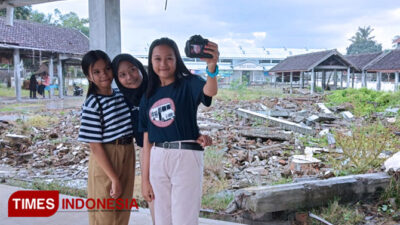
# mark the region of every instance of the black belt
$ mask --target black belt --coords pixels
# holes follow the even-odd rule
[[[125,145],[132,144],[133,142],[133,137],[131,136],[129,137],[125,137],[119,138],[115,140],[105,143],[106,144],[110,144]]]
[[[153,144],[157,147],[159,147],[169,149],[182,149],[193,150],[202,151],[204,150],[200,144],[192,142],[164,142],[160,143],[157,143]]]

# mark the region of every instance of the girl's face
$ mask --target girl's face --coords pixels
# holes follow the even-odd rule
[[[158,45],[160,46],[156,46],[153,50],[152,57],[151,59],[154,72],[158,75],[160,79],[169,79],[174,78],[174,76],[176,69],[176,57],[172,48],[166,45]]]
[[[143,78],[138,68],[131,63],[127,61],[121,61],[118,67],[118,79],[123,86],[127,88],[138,88],[142,82]]]
[[[100,90],[99,89],[100,92],[104,90],[110,89],[113,78],[113,76],[111,68],[109,64],[105,61],[101,59],[97,61],[96,61],[93,66],[89,69],[89,80],[93,82]]]

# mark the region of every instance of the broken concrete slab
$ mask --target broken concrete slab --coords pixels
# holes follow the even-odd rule
[[[313,135],[315,134],[315,131],[310,127],[303,125],[298,124],[285,120],[268,116],[248,110],[240,108],[235,112],[239,115],[245,118],[257,120],[264,120],[273,125],[278,126],[285,130],[288,130],[304,134]]]
[[[345,111],[340,114],[342,115],[344,119],[351,120],[355,117],[354,116],[350,111]]]
[[[292,135],[287,133],[273,131],[266,129],[253,129],[251,130],[245,130],[239,131],[239,134],[242,136],[249,138],[256,138],[267,139],[277,141],[288,141],[292,139]]]
[[[398,171],[396,170],[400,169],[400,152],[398,152],[389,158],[384,162],[385,170],[387,172],[391,169],[395,170],[393,171]]]
[[[339,198],[344,202],[358,201],[362,199],[364,200],[371,198],[377,197],[389,184],[391,177],[385,173],[375,173],[371,174],[366,174],[337,177],[321,180],[310,181],[295,183],[270,186],[252,187],[246,188],[239,190],[235,193],[235,200],[239,210],[244,210],[244,217],[257,221],[266,221],[271,220],[274,212],[295,210],[301,208],[311,208],[325,205],[330,201]]]
[[[318,107],[320,108],[323,113],[328,114],[333,114],[331,110],[326,107],[324,103],[317,103]]]
[[[26,143],[30,141],[30,138],[26,136],[22,135],[12,134],[8,134],[5,136],[10,142],[15,143]]]

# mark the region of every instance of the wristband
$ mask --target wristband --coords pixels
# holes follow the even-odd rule
[[[208,65],[206,68],[206,72],[209,77],[213,78],[217,76],[219,72],[218,65],[216,65],[215,71],[216,72],[212,73],[208,70]]]

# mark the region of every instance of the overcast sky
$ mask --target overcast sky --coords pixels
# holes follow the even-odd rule
[[[384,49],[391,49],[393,37],[400,34],[400,0],[338,0],[334,1],[322,0],[186,0],[168,0],[167,10],[164,11],[165,0],[121,0],[121,15],[122,51],[132,53],[143,52],[145,47],[157,38],[165,36],[172,38],[180,45],[184,45],[185,40],[194,34],[199,34],[216,42],[223,48],[236,48],[240,45],[244,47],[272,47],[337,49],[343,53],[350,43],[348,39],[355,34],[357,28],[370,25],[374,29],[373,34],[378,42],[382,44]],[[32,9],[51,14],[56,7],[63,13],[74,11],[81,17],[88,17],[88,0],[68,0],[46,4],[34,5]]]

